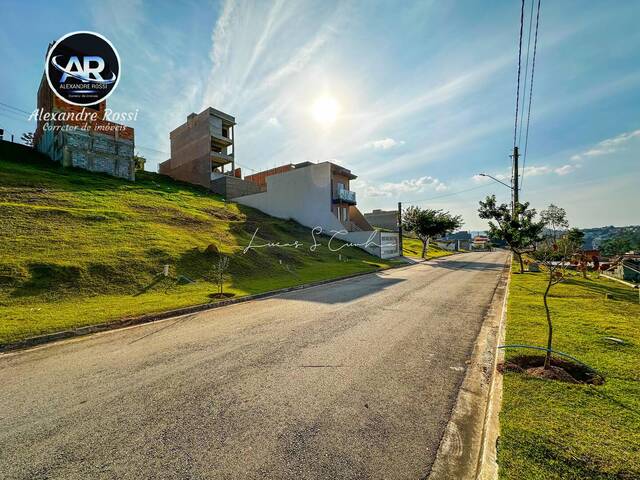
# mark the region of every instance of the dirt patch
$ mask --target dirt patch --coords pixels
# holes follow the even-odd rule
[[[222,208],[204,208],[200,210],[216,219],[231,221],[238,221],[244,219],[240,215]]]
[[[236,295],[233,293],[211,293],[213,294],[209,294],[209,298],[214,299],[225,299],[234,297]]]
[[[497,367],[500,372],[509,371],[523,373],[537,378],[575,383],[599,385],[604,384],[604,378],[600,375],[584,366],[572,361],[553,357],[551,361],[551,367],[545,371],[544,367],[544,356],[536,355],[520,355],[508,359]]]

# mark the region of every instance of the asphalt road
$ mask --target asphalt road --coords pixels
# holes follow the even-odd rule
[[[99,478],[334,479],[351,478],[420,479],[429,473],[477,335],[506,258],[505,252],[461,254],[444,259],[173,319],[71,340],[37,349],[0,356],[0,478],[54,478],[77,479]]]

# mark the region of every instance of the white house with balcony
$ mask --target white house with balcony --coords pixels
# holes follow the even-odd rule
[[[382,233],[373,228],[357,208],[356,193],[350,189],[350,181],[357,178],[350,170],[330,162],[314,163],[306,162],[298,164],[291,164],[245,177],[245,181],[253,181],[266,191],[232,198],[233,201],[255,208],[275,217],[294,220],[303,225],[312,228],[321,227],[324,234],[352,243],[379,257],[388,258],[400,255],[398,235],[394,233]]]

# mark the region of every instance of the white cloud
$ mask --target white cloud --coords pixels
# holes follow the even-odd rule
[[[527,176],[536,176],[545,175],[551,173],[552,173],[553,169],[548,166],[537,166],[533,165],[535,166],[529,166],[524,168],[524,175]]]
[[[567,175],[574,172],[582,166],[576,162],[571,164],[566,164],[556,168],[546,165],[534,165],[525,167],[524,172],[524,177],[529,177],[542,176],[551,174],[555,174],[561,176]],[[479,175],[478,174],[471,177],[474,182],[478,184],[483,184],[491,181],[490,177]],[[511,175],[507,173],[497,173],[492,176],[501,181],[510,183],[511,179]]]
[[[449,187],[443,182],[436,178],[429,176],[423,176],[417,178],[404,180],[397,182],[386,182],[378,184],[374,184],[360,180],[353,182],[354,187],[365,196],[370,197],[392,197],[394,198],[409,194],[421,193],[427,190],[433,190],[437,192],[447,191]]]
[[[372,148],[378,150],[385,150],[402,145],[406,142],[402,141],[399,141],[392,138],[385,138],[383,139],[377,140],[369,142],[364,146],[367,148]]]
[[[581,168],[581,164],[566,164],[561,167],[554,169],[554,172],[559,175],[562,176],[569,174],[575,171],[576,169]]]
[[[628,141],[636,137],[640,137],[640,129],[637,130],[623,133],[615,137],[604,140],[596,144],[594,147],[579,154],[572,156],[571,159],[575,161],[579,160],[583,157],[588,157],[605,155],[617,152],[617,151],[621,150]]]
[[[281,124],[277,117],[270,117],[267,122],[268,125],[274,127],[280,127],[281,125]]]

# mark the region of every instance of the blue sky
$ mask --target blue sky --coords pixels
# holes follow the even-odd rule
[[[116,45],[122,61],[122,78],[108,105],[115,110],[140,110],[138,120],[134,124],[139,152],[148,158],[148,170],[169,156],[169,131],[184,122],[187,114],[212,106],[237,117],[236,158],[246,173],[290,162],[331,160],[350,168],[359,178],[353,185],[360,209],[394,208],[398,201],[433,208],[443,208],[464,215],[466,228],[477,230],[487,226],[476,214],[478,200],[491,192],[507,203],[509,189],[476,176],[480,171],[505,178],[509,173],[513,133],[520,1],[433,1],[405,2],[255,1],[192,2],[103,1],[99,2],[3,2],[0,24],[0,102],[27,111],[34,110],[47,44],[75,29],[102,33]],[[640,40],[640,2],[542,1],[528,152],[522,196],[540,210],[552,202],[565,208],[571,223],[580,227],[640,224],[638,184],[640,177]],[[34,130],[22,113],[0,105],[0,125],[8,134]],[[333,124],[319,124],[311,113],[315,100],[330,96],[340,107]]]

